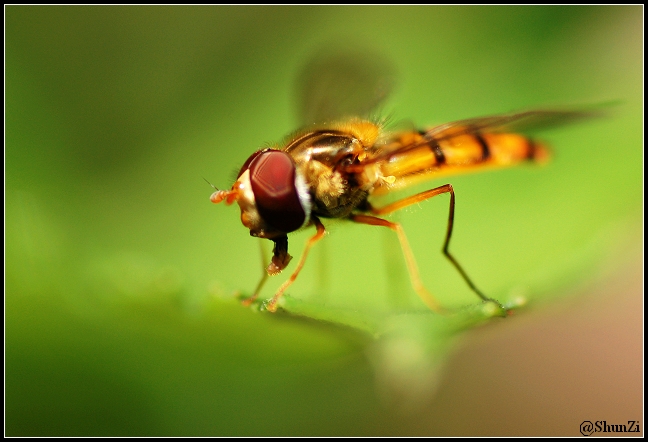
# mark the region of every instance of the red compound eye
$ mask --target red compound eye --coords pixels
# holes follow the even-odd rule
[[[304,209],[301,204],[295,182],[295,166],[289,155],[283,151],[269,150],[257,154],[250,164],[250,182],[255,198],[257,208],[260,215],[266,223],[279,230],[287,233],[299,229],[304,223],[306,216]]]
[[[263,152],[264,151],[259,150],[259,151],[254,152],[246,161],[241,168],[237,176],[238,179],[245,171],[249,169],[251,163],[257,156]]]

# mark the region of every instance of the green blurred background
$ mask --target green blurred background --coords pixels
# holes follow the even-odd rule
[[[5,435],[576,435],[583,419],[621,423],[642,417],[642,329],[643,7],[44,7],[10,6],[5,7],[5,260]],[[223,188],[251,152],[296,130],[293,89],[295,77],[314,50],[332,41],[343,46],[370,45],[393,61],[399,72],[399,86],[384,109],[395,120],[407,119],[420,126],[523,109],[620,101],[609,117],[544,133],[555,155],[548,165],[453,177],[415,189],[452,182],[458,195],[453,251],[486,293],[504,301],[523,295],[531,304],[510,318],[462,335],[439,375],[437,390],[413,401],[395,397],[384,359],[376,364],[376,342],[358,330],[284,315],[258,314],[231,300],[233,291],[251,292],[260,274],[258,244],[240,223],[237,207],[212,206],[204,177]],[[395,237],[379,229],[335,223],[319,249],[315,251],[289,295],[324,309],[359,312],[426,310],[411,290]],[[398,215],[413,245],[426,284],[448,307],[475,303],[475,297],[441,255],[448,201],[442,197]],[[298,257],[311,231],[291,235],[291,253]],[[269,297],[281,280],[276,280],[263,293]]]

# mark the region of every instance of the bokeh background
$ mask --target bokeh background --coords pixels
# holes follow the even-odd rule
[[[5,6],[5,435],[578,435],[583,420],[623,423],[643,418],[642,176],[643,164],[643,7],[52,7]],[[555,154],[550,164],[453,177],[426,186],[452,182],[458,195],[453,251],[486,293],[504,301],[524,297],[530,303],[511,317],[459,334],[435,371],[439,385],[414,401],[390,394],[395,370],[375,362],[376,340],[359,330],[282,314],[265,314],[241,307],[231,297],[235,291],[251,292],[260,274],[258,244],[240,223],[237,208],[210,205],[208,180],[224,188],[252,150],[280,140],[296,128],[294,80],[312,53],[323,45],[371,46],[391,60],[399,71],[399,85],[383,110],[394,120],[407,120],[421,126],[518,110],[615,102],[607,117],[541,134]],[[425,311],[411,288],[392,233],[336,222],[290,292],[291,298],[334,311]],[[439,252],[445,231],[447,200],[442,197],[396,215],[408,233],[426,283],[447,306],[462,306],[477,301]],[[298,257],[310,231],[291,235],[291,253]],[[263,292],[269,297],[278,279]]]

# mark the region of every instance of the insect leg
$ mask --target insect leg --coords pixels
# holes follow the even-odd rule
[[[256,300],[268,277],[268,274],[265,269],[266,255],[262,241],[264,240],[259,239],[258,243],[259,243],[260,252],[261,256],[262,276],[253,293],[251,296],[241,301],[243,306],[249,306]]]
[[[487,297],[477,288],[459,263],[449,251],[449,245],[453,229],[455,202],[455,194],[451,184],[447,184],[442,186],[414,195],[380,208],[371,208],[371,212],[378,215],[388,214],[414,204],[444,193],[450,193],[450,202],[449,213],[446,236],[442,251],[446,257],[453,265],[461,275],[470,288],[484,301],[491,301],[501,305],[497,301]]]
[[[350,219],[355,222],[363,224],[388,227],[397,233],[406,261],[413,287],[424,303],[433,311],[441,313],[443,309],[433,295],[427,291],[420,278],[417,265],[413,254],[409,245],[403,229],[400,224],[391,222],[380,218],[368,215],[351,215]]]
[[[325,232],[325,228],[318,218],[314,216],[310,216],[316,227],[316,233],[308,240],[303,253],[296,268],[291,275],[279,288],[266,307],[268,311],[275,312],[277,308],[276,304],[286,290],[296,279],[304,264],[310,250],[312,246],[324,237]]]

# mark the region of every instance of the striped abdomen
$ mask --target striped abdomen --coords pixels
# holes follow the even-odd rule
[[[427,174],[437,175],[475,171],[480,168],[509,166],[526,160],[541,161],[547,158],[547,152],[544,147],[521,135],[509,133],[480,133],[464,134],[437,139],[422,133],[411,132],[401,135],[386,147],[391,153],[381,164],[381,171],[384,177],[393,177],[403,185],[416,178],[431,178]]]

